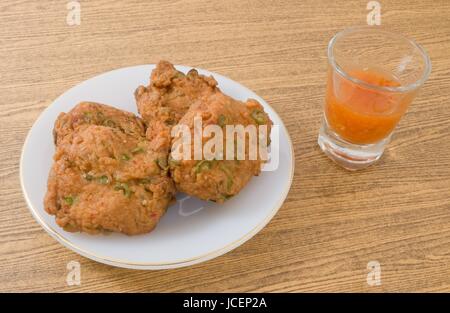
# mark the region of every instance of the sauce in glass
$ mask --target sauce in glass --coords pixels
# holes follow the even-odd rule
[[[369,144],[377,142],[385,138],[391,133],[406,110],[413,98],[413,94],[394,92],[396,91],[381,90],[372,88],[355,83],[337,73],[332,74],[331,70],[328,75],[329,79],[326,95],[326,99],[325,112],[327,121],[330,128],[347,141],[358,144]],[[372,85],[384,87],[397,87],[401,85],[398,79],[375,69],[366,69],[362,70],[353,70],[347,73],[351,76]]]

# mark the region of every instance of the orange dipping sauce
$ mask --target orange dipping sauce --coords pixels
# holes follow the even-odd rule
[[[393,130],[406,110],[413,98],[413,94],[374,89],[355,83],[340,75],[340,74],[329,69],[328,78],[328,85],[326,95],[326,99],[325,112],[327,121],[330,128],[346,141],[357,144],[369,144],[377,142],[387,137]],[[357,70],[349,71],[348,74],[353,77],[372,85],[381,86],[397,87],[401,85],[399,81],[394,77],[373,69]]]

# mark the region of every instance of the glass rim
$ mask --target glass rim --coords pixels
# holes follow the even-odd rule
[[[427,53],[424,48],[413,40],[401,34],[388,31],[372,26],[360,26],[358,27],[350,27],[336,33],[329,41],[327,51],[329,64],[343,77],[357,84],[374,90],[396,92],[407,92],[418,88],[427,80],[431,72],[431,61]],[[350,33],[364,31],[373,31],[394,37],[407,42],[419,51],[424,61],[424,65],[425,67],[419,79],[409,84],[396,87],[390,86],[382,86],[374,85],[352,76],[345,71],[335,60],[333,49],[334,45],[339,38]]]

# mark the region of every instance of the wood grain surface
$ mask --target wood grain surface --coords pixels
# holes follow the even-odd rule
[[[367,1],[232,0],[222,1],[193,1],[81,0],[81,26],[70,26],[66,24],[67,1],[40,1],[2,0],[0,4],[0,135],[1,142],[0,191],[0,291],[55,291],[70,292],[123,291],[248,292],[351,291],[375,292],[384,291],[450,291],[450,2],[445,0],[399,1],[381,1],[382,25],[413,38],[425,47],[431,57],[433,68],[430,78],[402,120],[386,153],[377,165],[352,174],[338,167],[324,156],[316,143],[324,99],[326,68],[326,44],[333,34],[349,26],[366,25]],[[273,220],[255,237],[230,253],[207,262],[187,268],[159,271],[126,270],[97,263],[73,253],[52,239],[35,221],[26,206],[19,183],[19,158],[26,134],[41,112],[57,97],[71,87],[100,73],[125,66],[154,63],[161,59],[215,71],[248,86],[274,107],[285,123],[292,138],[296,156],[294,181],[287,199]],[[369,286],[366,280],[368,262],[374,260],[381,263],[381,286]],[[66,285],[67,265],[71,260],[81,263],[81,286]]]

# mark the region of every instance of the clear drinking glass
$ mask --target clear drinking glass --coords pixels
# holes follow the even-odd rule
[[[401,35],[372,26],[351,28],[337,33],[330,41],[328,47],[328,77],[323,120],[318,139],[318,144],[327,156],[346,169],[353,170],[364,168],[375,162],[381,157],[394,129],[412,101],[418,90],[428,78],[431,70],[430,60],[423,48],[413,41]]]

